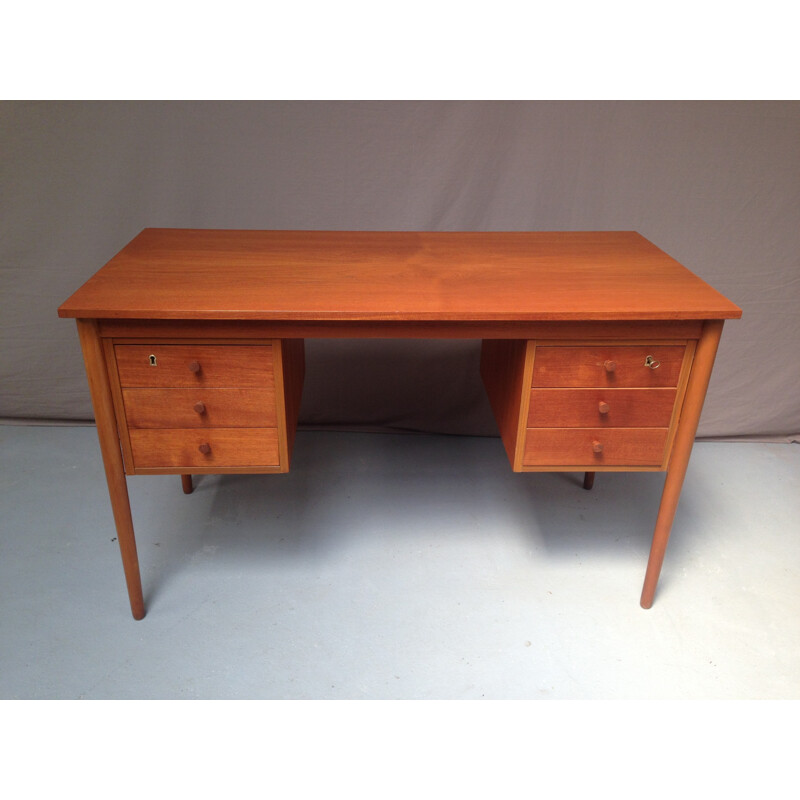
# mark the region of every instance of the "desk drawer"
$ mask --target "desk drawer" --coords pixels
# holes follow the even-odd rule
[[[125,388],[183,388],[206,387],[274,388],[273,349],[271,345],[213,345],[191,344],[182,345],[164,344],[143,345],[135,344],[121,344],[114,347],[117,369],[121,386]]]
[[[130,428],[255,427],[277,427],[277,417],[274,389],[196,388],[192,389],[124,389],[122,393],[127,422]]]
[[[616,388],[639,387],[645,388],[662,387],[677,387],[681,370],[685,349],[684,345],[582,345],[578,346],[536,346],[534,358],[532,384],[533,388],[546,387],[603,387]],[[649,355],[659,366],[654,369],[645,365]]]
[[[278,432],[276,428],[233,428],[195,429],[130,429],[129,434],[135,469],[162,468],[254,467],[277,466],[279,462]]]
[[[527,424],[528,428],[651,427],[669,427],[678,390],[670,388],[644,389],[537,389],[531,390]]]
[[[593,428],[541,428],[526,430],[525,447],[522,462],[524,466],[568,466],[591,470],[600,466],[660,466],[664,458],[668,430],[664,428],[615,428],[611,429]]]

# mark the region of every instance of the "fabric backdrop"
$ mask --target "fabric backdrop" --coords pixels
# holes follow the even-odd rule
[[[800,103],[794,102],[4,102],[0,112],[0,418],[91,420],[91,408],[74,322],[56,318],[57,306],[144,227],[418,230],[637,230],[743,308],[743,320],[727,322],[699,432],[701,436],[794,435],[800,432]],[[478,341],[308,340],[302,425],[496,435],[496,430],[478,374]]]

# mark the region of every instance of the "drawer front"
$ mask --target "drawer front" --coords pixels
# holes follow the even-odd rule
[[[277,427],[277,415],[274,389],[203,388],[183,389],[142,389],[135,388],[122,390],[126,419],[130,428],[256,427]]]
[[[182,388],[205,387],[274,388],[273,351],[271,345],[173,345],[169,344],[141,345],[115,345],[115,356],[121,386],[127,388]]]
[[[643,389],[535,389],[531,390],[527,427],[532,428],[648,427],[667,428],[670,424],[677,391],[671,388]]]
[[[532,387],[602,387],[615,388],[638,387],[677,387],[685,350],[685,345],[583,345],[579,346],[537,346],[534,355]],[[649,355],[660,365],[654,369],[644,364]]]
[[[129,433],[134,464],[135,468],[244,467],[278,466],[279,462],[278,432],[276,428],[238,428],[204,429],[131,429]]]
[[[600,428],[543,428],[526,430],[523,466],[571,466],[589,470],[601,466],[659,466],[663,461],[668,431],[661,428],[604,429]],[[600,452],[595,452],[596,445],[602,448]]]

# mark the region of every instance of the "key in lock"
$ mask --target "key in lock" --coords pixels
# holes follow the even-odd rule
[[[656,360],[652,355],[647,355],[645,359],[644,365],[651,369],[657,369],[660,365],[660,361]]]

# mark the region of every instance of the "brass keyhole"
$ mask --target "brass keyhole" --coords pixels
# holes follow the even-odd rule
[[[150,356],[149,354],[149,365],[154,367],[157,366],[157,360],[155,355],[151,354]]]

